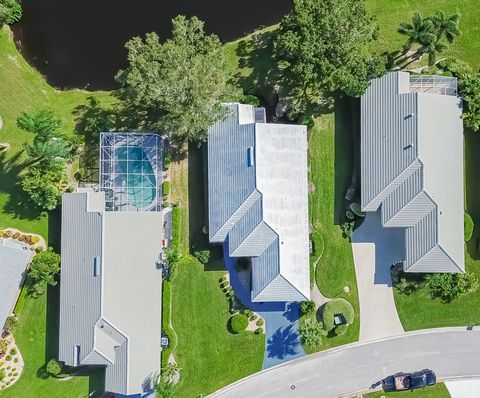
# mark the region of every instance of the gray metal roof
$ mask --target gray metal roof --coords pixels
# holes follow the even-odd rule
[[[161,335],[161,271],[155,266],[162,247],[163,214],[155,212],[106,212],[104,192],[88,191],[64,194],[62,202],[62,258],[60,308],[60,343],[59,358],[68,365],[75,366],[75,347],[80,346],[79,364],[106,366],[105,387],[107,391],[127,395],[141,393],[155,374],[160,371]],[[95,276],[95,261],[97,265],[97,276]]]
[[[382,226],[406,228],[405,234],[406,256],[404,267],[408,272],[464,272],[463,211],[463,126],[461,118],[461,101],[456,94],[456,79],[447,77],[412,76],[404,72],[393,72],[374,80],[361,100],[361,185],[361,203],[363,211],[381,211]]]
[[[26,269],[32,257],[32,251],[23,249],[20,243],[5,239],[0,239],[0,330],[2,329],[8,316],[12,313]]]
[[[290,301],[305,300],[309,298],[308,211],[307,152],[307,134],[305,126],[274,124],[263,123],[264,119],[255,116],[260,114],[253,106],[235,103],[226,105],[229,109],[229,116],[209,129],[208,150],[209,239],[212,243],[228,242],[229,254],[233,257],[252,257],[252,301]]]

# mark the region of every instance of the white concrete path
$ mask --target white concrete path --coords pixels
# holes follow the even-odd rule
[[[380,215],[376,213],[369,213],[364,222],[354,233],[352,237],[352,245],[360,304],[360,341],[367,341],[399,335],[404,331],[398,316],[394,302],[390,272],[390,266],[395,262],[403,258],[403,234],[401,230],[380,228]]]
[[[445,382],[445,386],[446,386],[452,398],[476,398],[480,397],[480,380],[476,379],[477,380],[463,380],[449,381]]]

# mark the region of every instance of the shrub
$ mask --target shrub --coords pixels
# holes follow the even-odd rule
[[[258,318],[257,315],[253,314],[249,319],[250,321],[254,321]]]
[[[471,273],[458,273],[454,274],[448,273],[439,273],[427,275],[427,284],[432,298],[439,298],[442,302],[447,303],[452,301],[464,295],[474,291],[478,288],[478,279]]]
[[[5,322],[4,329],[8,334],[10,334],[14,332],[18,324],[18,320],[16,316],[15,315],[11,315],[9,316],[8,316]]]
[[[473,233],[474,227],[474,223],[471,217],[468,213],[464,212],[464,238],[465,242],[469,242],[471,240]]]
[[[169,194],[170,194],[170,181],[164,181],[162,186],[163,196],[165,200],[167,199]]]
[[[323,255],[324,247],[324,241],[320,233],[316,231],[311,234],[311,238],[313,245],[313,251],[312,255],[317,259],[319,258]]]
[[[230,286],[228,282],[224,282],[220,284],[220,288],[223,289],[224,289]]]
[[[350,201],[354,198],[355,194],[355,189],[353,187],[349,187],[345,195],[345,199],[348,201]]]
[[[5,378],[5,374],[3,370],[0,370],[0,381],[4,379]]]
[[[405,295],[409,295],[418,289],[423,286],[424,282],[422,278],[417,277],[415,278],[408,276],[410,277],[401,277],[399,281],[394,285],[398,292]]]
[[[8,348],[9,343],[8,342],[7,340],[3,339],[1,340],[0,341],[0,353],[6,353]]]
[[[336,335],[340,336],[344,334],[347,330],[348,329],[348,325],[337,325],[334,330]]]
[[[12,355],[16,355],[17,353],[17,352],[16,348],[12,348],[10,351],[11,356]]]
[[[254,333],[257,334],[262,334],[263,332],[263,328],[260,327],[256,329]]]
[[[5,358],[6,361],[11,361],[12,360],[12,356],[11,355],[7,355]]]
[[[210,256],[210,250],[201,250],[203,251],[198,251],[194,252],[194,255],[200,263],[205,265],[206,264],[209,262]]]
[[[353,234],[354,226],[355,225],[354,222],[344,222],[341,226],[342,231],[345,238],[351,238],[352,234]]]
[[[54,376],[58,376],[62,371],[63,367],[61,363],[55,359],[50,359],[47,364],[46,367],[47,372],[51,375]]]
[[[260,318],[260,319],[257,320],[256,325],[259,326],[263,326],[264,324],[264,320]]]
[[[314,301],[312,300],[308,301],[303,301],[301,304],[301,311],[303,315],[308,315],[314,313],[316,309],[316,305]]]
[[[249,322],[247,317],[243,314],[234,314],[230,319],[230,324],[231,328],[234,333],[239,333],[247,328]]]
[[[16,356],[13,361],[14,363],[18,363],[18,359]]]
[[[345,299],[341,298],[337,298],[329,301],[325,305],[323,312],[323,323],[326,330],[329,331],[333,330],[335,326],[334,321],[334,316],[337,315],[342,314],[348,324],[352,324],[354,319],[354,310],[350,302]]]
[[[227,278],[224,276],[219,279],[219,283],[223,283],[227,281]]]
[[[244,313],[245,317],[246,315],[248,319],[251,315],[252,313],[252,311],[248,309],[247,309],[245,309],[243,313]]]
[[[41,239],[37,236],[33,235],[32,237],[31,235],[31,243],[34,244],[38,243],[40,240]]]
[[[308,318],[301,322],[299,329],[299,333],[302,343],[311,347],[317,347],[322,345],[322,337],[327,335],[327,331],[323,328],[323,324],[311,318]]]

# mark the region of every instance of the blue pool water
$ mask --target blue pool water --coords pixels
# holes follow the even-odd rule
[[[148,206],[156,199],[156,177],[151,162],[144,150],[140,147],[119,147],[116,154],[119,168],[126,187],[126,192],[128,196],[129,204],[138,208],[143,208]]]

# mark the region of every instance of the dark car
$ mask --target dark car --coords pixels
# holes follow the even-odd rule
[[[412,390],[422,388],[436,384],[436,376],[433,370],[425,369],[417,372],[409,373],[398,373],[394,375],[389,376],[382,380],[382,384],[383,390],[387,392],[407,390]]]

